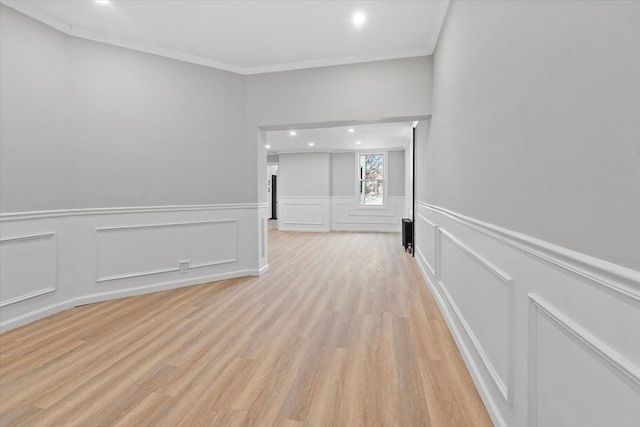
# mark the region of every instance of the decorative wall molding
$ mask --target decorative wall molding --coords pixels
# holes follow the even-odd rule
[[[437,279],[439,279],[439,270],[440,238],[439,227],[435,224],[422,215],[417,212],[415,217],[434,229],[434,240],[433,245],[435,260],[432,266],[424,255],[421,249],[417,246],[414,247],[414,250],[419,257],[421,257],[426,266],[430,271],[433,276]],[[415,233],[415,227],[414,229],[414,235]]]
[[[45,219],[50,218],[95,215],[125,214],[138,213],[174,212],[193,211],[222,210],[233,210],[238,209],[249,210],[253,210],[269,206],[267,201],[258,203],[215,204],[203,205],[179,205],[157,206],[128,207],[72,209],[60,210],[39,211],[6,213],[0,214],[0,222],[15,221],[20,221],[32,219]]]
[[[293,197],[283,196],[278,200],[278,229],[282,231],[324,232],[331,231],[331,208],[330,197],[322,196]]]
[[[170,228],[186,226],[228,223],[235,224],[236,247],[235,254],[233,258],[218,259],[189,265],[189,270],[199,268],[216,266],[217,265],[238,262],[239,258],[238,250],[240,245],[239,238],[238,219],[220,219],[218,220],[197,221],[173,223],[151,224],[96,228],[96,282],[100,283],[105,282],[165,273],[179,272],[180,268],[177,259],[175,266],[147,271],[142,271],[119,275],[105,276],[100,275],[100,234],[117,231],[146,229],[159,228]]]
[[[13,329],[62,311],[79,306],[89,304],[115,299],[128,297],[161,291],[199,285],[217,281],[225,280],[249,276],[262,276],[268,269],[268,265],[259,270],[240,270],[224,273],[196,277],[185,280],[180,280],[170,281],[143,286],[133,287],[80,296],[35,309],[16,317],[11,318],[0,323],[0,333]]]
[[[55,292],[57,288],[58,274],[58,253],[56,237],[56,233],[51,232],[49,233],[35,234],[8,238],[0,239],[0,246],[11,244],[18,244],[27,242],[31,242],[39,240],[52,240],[53,248],[52,256],[53,272],[53,282],[40,289],[17,296],[6,300],[0,301],[0,308],[5,307],[33,298],[50,293]],[[40,268],[36,265],[33,265],[32,268]],[[26,260],[27,262],[32,263],[32,260]]]
[[[32,309],[27,312],[0,322],[0,334],[16,328],[38,320],[68,309],[74,308],[76,304],[74,299],[68,299],[61,302]]]
[[[355,195],[351,196],[333,196],[331,205],[332,211],[332,222],[331,226],[332,230],[341,231],[361,231],[384,232],[401,232],[401,212],[403,211],[405,200],[405,196],[388,196],[386,206],[380,207],[365,208],[358,206],[357,200]]]
[[[528,294],[530,312],[529,319],[528,348],[528,377],[529,381],[528,406],[528,427],[537,427],[537,415],[538,375],[537,371],[538,359],[538,333],[537,322],[538,316],[543,315],[581,347],[622,376],[627,384],[634,389],[636,393],[640,394],[640,368],[634,365],[615,350],[598,339],[539,297],[533,294]]]
[[[440,284],[437,288],[434,284],[439,282],[433,275],[429,276],[428,268],[424,258],[416,257],[417,264],[425,280],[430,291],[434,297],[441,312],[467,367],[492,420],[495,425],[501,427],[507,427],[507,424],[483,377],[477,364],[468,347],[464,344],[464,340],[461,333],[455,323],[456,320],[443,296]],[[416,246],[416,251],[418,250],[418,246]]]
[[[314,222],[310,220],[308,221],[289,221],[283,218],[283,224],[292,225],[323,225],[324,223],[323,219],[324,215],[322,209],[320,211],[320,221],[316,221]],[[321,203],[284,203],[283,206],[285,207],[284,214],[286,219],[286,208],[293,206],[318,206],[322,208],[324,205]]]
[[[418,203],[416,209],[416,262],[442,313],[494,424],[499,426],[549,424],[550,420],[574,420],[581,425],[593,415],[612,416],[617,425],[633,425],[640,413],[636,404],[640,391],[640,325],[639,282],[635,281],[636,272],[581,254],[505,230],[496,231],[492,225],[435,208],[425,203]],[[491,276],[508,289],[504,293],[493,287]],[[479,311],[500,310],[500,317],[488,316]],[[610,412],[602,412],[592,405],[595,398],[603,408],[610,408]],[[543,401],[543,396],[554,391],[554,397]],[[482,287],[474,287],[474,276]],[[580,395],[590,402],[582,402]]]
[[[437,213],[441,214],[497,240],[507,244],[527,254],[554,266],[585,279],[619,295],[633,300],[636,304],[640,303],[640,273],[630,269],[607,262],[603,260],[546,242],[524,234],[515,232],[433,205],[416,200],[417,204]]]
[[[54,277],[49,256],[52,245],[40,245],[34,250],[16,252],[11,248],[11,264],[16,270],[12,273],[3,265],[2,272],[1,295],[6,298],[0,311],[0,331],[6,331],[77,305],[244,276],[260,276],[268,271],[266,232],[266,224],[262,225],[268,203],[229,204],[86,209],[11,213],[2,215],[1,239],[4,262],[6,245],[43,241],[37,239],[52,239],[55,244],[55,284],[47,279],[44,286],[39,286],[40,278]],[[144,251],[147,247],[160,256],[134,257],[127,255],[126,251]],[[179,260],[190,259],[189,270],[184,274],[179,274]],[[22,271],[30,280],[31,286],[21,289]],[[33,275],[40,271],[37,267],[45,261],[47,266],[46,272]],[[34,262],[39,265],[30,269],[25,267]],[[192,226],[197,228],[181,230],[182,226]],[[172,247],[167,240],[177,243]]]
[[[437,227],[438,235],[445,237],[476,263],[481,266],[498,280],[507,290],[507,316],[508,320],[507,353],[506,357],[507,363],[507,379],[501,378],[486,352],[482,344],[465,318],[443,281],[438,278],[437,282],[456,316],[466,333],[490,377],[507,404],[512,404],[512,390],[511,385],[513,381],[514,357],[513,351],[515,335],[515,307],[513,279],[451,234],[441,227]],[[442,255],[437,258],[442,262]],[[441,254],[441,249],[437,252]]]

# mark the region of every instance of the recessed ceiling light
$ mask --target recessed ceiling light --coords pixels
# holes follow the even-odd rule
[[[353,16],[352,21],[355,27],[359,28],[363,25],[366,19],[366,18],[363,12],[356,12]]]
[[[350,133],[352,133],[356,130],[352,128],[347,131]]]
[[[310,141],[309,146],[314,146],[314,144],[315,143],[311,142]]]
[[[108,4],[109,4],[109,0],[95,0],[96,3],[105,5]]]
[[[268,149],[272,147],[269,145],[265,145],[265,149],[266,148]]]
[[[361,144],[361,141],[356,141],[356,144]]]
[[[288,133],[292,136],[295,136],[296,134],[296,132],[295,131],[291,131]]]

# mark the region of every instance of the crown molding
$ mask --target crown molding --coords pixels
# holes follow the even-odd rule
[[[390,52],[376,53],[324,59],[261,66],[242,67],[242,74],[247,75],[262,74],[276,72],[325,67],[380,61],[427,56],[433,54],[428,48],[417,48]]]
[[[149,44],[139,43],[93,31],[74,27],[35,8],[19,0],[0,0],[0,3],[70,36],[138,51],[146,53],[243,75],[250,75],[343,65],[398,59],[426,56],[433,54],[433,49],[423,48],[410,49],[398,51],[368,54],[334,58],[257,66],[239,66],[214,60],[204,57],[174,50],[157,47]]]

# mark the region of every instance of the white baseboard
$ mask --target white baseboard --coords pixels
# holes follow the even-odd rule
[[[372,232],[393,233],[397,233],[401,232],[401,229],[394,227],[364,227],[360,228],[344,227],[335,227],[329,231],[346,232]]]
[[[75,307],[75,299],[71,299],[43,307],[10,319],[0,323],[0,334],[16,328],[52,315],[65,310]]]
[[[330,229],[312,228],[305,228],[289,226],[278,227],[279,232],[280,231],[295,232],[311,232],[324,233],[332,231]]]
[[[240,270],[237,271],[197,277],[186,280],[178,280],[170,281],[143,286],[128,288],[77,297],[74,302],[78,306],[116,299],[173,289],[176,289],[236,278],[250,276],[251,270]]]
[[[257,270],[247,270],[248,275],[255,276],[259,277],[260,276],[264,275],[269,269],[269,265],[268,264]]]
[[[416,206],[415,251],[417,264],[441,311],[493,422],[497,426],[598,425],[635,426],[640,416],[640,321],[640,273],[449,211],[439,207],[418,202]]]

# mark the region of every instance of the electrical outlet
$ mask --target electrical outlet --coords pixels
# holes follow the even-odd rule
[[[190,260],[178,260],[180,271],[181,274],[185,274],[188,273],[190,265]]]

